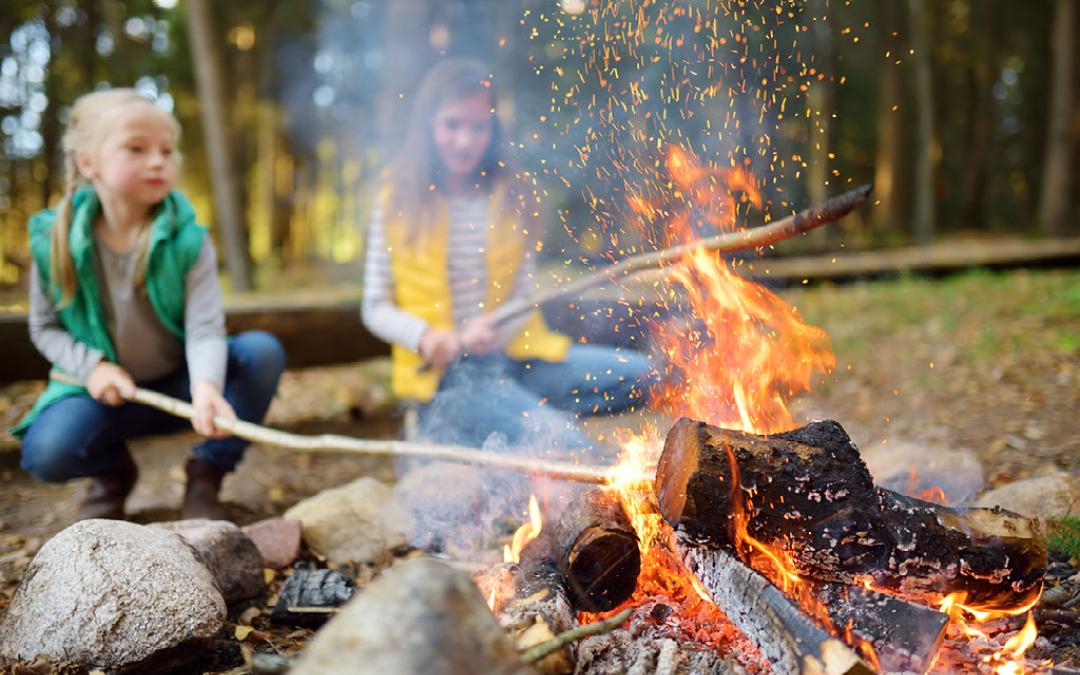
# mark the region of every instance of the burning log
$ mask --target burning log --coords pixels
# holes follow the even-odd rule
[[[1046,563],[1045,544],[1035,522],[1003,510],[949,508],[876,488],[852,441],[836,421],[820,421],[790,432],[761,436],[718,428],[683,418],[669,432],[658,468],[655,487],[664,520],[693,539],[708,541],[754,565],[757,554],[744,534],[769,549],[782,551],[800,576],[855,585],[870,582],[872,586],[928,605],[956,592],[965,595],[964,605],[986,609],[1014,609],[1037,600]]]
[[[872,659],[880,672],[893,673],[909,672],[924,673],[929,669],[945,637],[950,615],[893,596],[857,586],[847,586],[836,583],[816,582],[809,587],[813,600],[827,612],[829,624],[844,635],[847,643],[857,648],[865,644],[872,651],[866,657]]]
[[[560,519],[555,537],[559,565],[564,572],[570,601],[577,610],[595,613],[609,611],[629,599],[635,590],[641,566],[641,556],[637,535],[618,499],[603,491],[592,490],[582,493],[567,506]]]
[[[497,611],[499,623],[509,631],[518,649],[522,651],[537,647],[578,626],[577,615],[567,598],[565,577],[556,560],[554,538],[547,530],[542,531],[520,551],[522,563],[512,572],[513,597],[504,603]],[[573,645],[565,645],[539,659],[534,666],[546,675],[566,675],[574,670],[575,659]]]
[[[678,535],[683,560],[687,567],[702,584],[718,607],[760,650],[778,675],[872,675],[875,671],[842,641],[832,636],[801,612],[797,606],[765,578],[723,550],[707,550],[687,541],[685,532]]]

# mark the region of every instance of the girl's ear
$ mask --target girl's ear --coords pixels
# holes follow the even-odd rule
[[[90,180],[94,179],[96,172],[94,159],[91,154],[83,150],[78,150],[75,154],[75,159],[76,167],[83,178]]]

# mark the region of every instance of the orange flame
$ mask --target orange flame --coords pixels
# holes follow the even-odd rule
[[[531,494],[528,507],[530,522],[523,523],[514,534],[510,545],[504,546],[503,558],[505,562],[516,563],[520,561],[520,554],[526,544],[536,538],[542,529],[542,521],[539,506],[535,494]]]
[[[695,318],[697,323],[688,331],[661,330],[661,350],[678,384],[660,392],[659,406],[668,412],[754,433],[772,433],[792,429],[795,425],[787,406],[793,397],[810,390],[815,381],[827,375],[836,365],[827,335],[821,329],[806,325],[794,308],[761,286],[736,274],[731,263],[704,249],[698,249],[669,271],[669,285],[665,290],[671,302]],[[673,193],[696,207],[693,213],[682,209],[670,222],[670,228],[686,239],[697,238],[704,227],[726,231],[736,230],[736,213],[740,200],[759,206],[762,200],[751,176],[742,170],[705,167],[696,158],[677,147],[670,148],[667,163]]]

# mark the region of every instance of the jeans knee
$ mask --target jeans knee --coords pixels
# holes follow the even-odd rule
[[[28,434],[22,445],[21,467],[38,480],[44,482],[65,482],[74,476],[73,467],[72,449],[68,447],[60,436],[43,433],[39,435]]]
[[[272,334],[262,331],[249,331],[234,337],[234,346],[241,361],[262,381],[276,383],[285,368],[286,356],[284,349],[279,340]]]

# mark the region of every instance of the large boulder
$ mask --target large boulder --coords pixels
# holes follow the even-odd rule
[[[86,520],[70,526],[45,543],[30,564],[0,627],[0,644],[8,657],[30,659],[39,654],[81,663],[90,668],[119,673],[160,673],[192,661],[205,652],[225,623],[226,606],[213,577],[193,548],[178,535],[163,529],[110,520]]]

